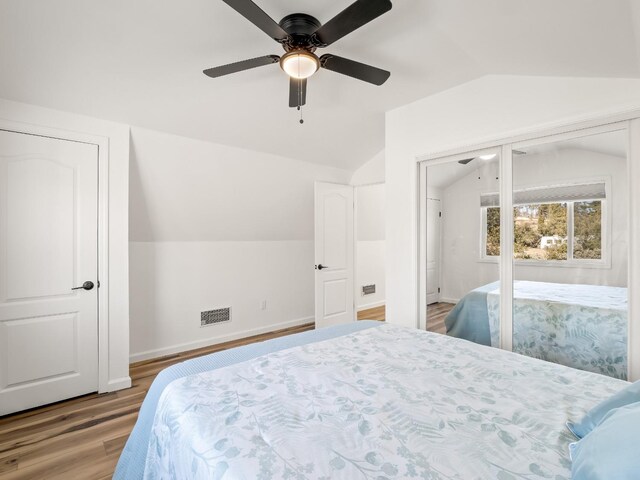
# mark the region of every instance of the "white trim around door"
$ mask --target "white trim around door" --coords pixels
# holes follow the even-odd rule
[[[109,298],[109,157],[109,138],[101,136],[75,132],[48,127],[0,119],[0,130],[95,145],[98,151],[98,275],[98,377],[97,381],[99,393],[111,391],[129,387],[131,383],[130,377],[111,379],[109,373],[109,355],[110,349],[109,320],[110,311]]]

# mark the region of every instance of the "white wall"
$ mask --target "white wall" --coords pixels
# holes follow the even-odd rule
[[[499,162],[494,161],[488,164],[483,164],[481,170],[472,172],[441,191],[441,210],[443,214],[441,221],[441,253],[440,273],[441,301],[455,303],[470,290],[499,279],[499,264],[479,261],[481,244],[480,227],[480,193],[499,192],[498,179],[497,181]]]
[[[104,220],[103,226],[108,232],[109,247],[108,272],[109,279],[108,290],[108,318],[100,318],[100,333],[108,337],[110,346],[100,353],[100,372],[99,387],[101,392],[105,392],[129,387],[131,383],[129,376],[129,285],[128,256],[128,213],[129,151],[129,126],[75,114],[0,99],[0,119],[42,129],[48,135],[64,137],[72,132],[98,137],[109,146],[107,151],[109,184],[108,198],[109,218]],[[105,362],[108,368],[103,368]]]
[[[416,203],[417,187],[416,158],[423,155],[488,142],[499,144],[501,139],[564,122],[581,120],[591,115],[640,107],[640,79],[565,78],[502,76],[487,76],[386,113],[385,163],[387,203],[386,212],[386,282],[387,322],[410,326],[417,326],[417,240]]]
[[[373,241],[384,240],[385,236],[385,184],[377,184],[371,185],[356,187],[357,229],[359,241]]]
[[[350,184],[355,186],[381,183],[385,183],[385,152],[382,150],[372,158],[356,170],[351,177]]]
[[[356,216],[357,220],[356,231],[357,238],[356,253],[356,306],[358,310],[384,305],[385,299],[385,229],[384,225],[385,205],[385,184],[378,184],[356,187]],[[362,286],[376,284],[376,293],[364,296],[362,294]]]
[[[131,360],[135,361],[313,321],[314,310],[313,181],[348,183],[350,172],[295,160],[185,138],[132,127],[130,246],[131,296]],[[232,322],[200,328],[200,311],[227,306],[232,307]],[[266,310],[261,309],[262,300],[266,300]]]
[[[626,159],[583,150],[565,149],[553,154],[533,154],[514,158],[514,188],[560,184],[594,177],[611,179],[611,194],[609,211],[612,215],[612,225],[613,239],[611,251],[611,267],[598,268],[541,266],[517,264],[514,270],[514,279],[521,280],[618,286],[626,286],[628,269],[627,221],[628,201],[626,182]],[[443,195],[442,297],[456,302],[470,290],[499,279],[499,264],[480,260],[481,249],[480,193],[499,192],[498,179],[498,162],[493,162],[490,171],[483,171],[478,180],[478,172],[473,172],[446,188]]]

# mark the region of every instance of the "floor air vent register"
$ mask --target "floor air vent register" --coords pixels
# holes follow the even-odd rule
[[[375,284],[371,284],[373,285],[368,285],[362,286],[362,294],[363,296],[366,295],[374,294],[376,292],[376,288]]]
[[[201,312],[201,326],[207,326],[227,322],[231,321],[231,307],[225,307]]]

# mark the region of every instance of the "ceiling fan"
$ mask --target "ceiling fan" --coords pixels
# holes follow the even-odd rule
[[[479,156],[461,160],[457,162],[462,165],[466,165],[470,163],[472,161],[476,159],[478,159],[486,161],[495,159],[497,156],[497,154],[488,154],[484,155],[479,155]],[[516,150],[515,149],[511,151],[513,155],[526,155],[526,151]]]
[[[319,57],[314,53],[316,49],[326,47],[390,10],[392,5],[390,0],[358,0],[323,25],[315,18],[307,14],[299,13],[287,15],[278,24],[251,0],[222,0],[284,47],[286,53],[282,56],[270,55],[246,60],[204,70],[205,75],[214,78],[262,66],[278,63],[290,78],[289,106],[299,108],[306,104],[307,79],[322,68],[377,85],[382,85],[390,77],[390,72],[331,54],[325,54]]]

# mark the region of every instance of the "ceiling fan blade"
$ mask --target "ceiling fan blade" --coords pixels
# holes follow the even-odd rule
[[[281,42],[289,38],[289,34],[276,22],[251,0],[222,0],[248,20],[259,28],[276,41]]]
[[[297,79],[290,76],[290,83],[289,106],[294,107],[302,106],[306,104],[306,93],[307,79]]]
[[[322,68],[355,78],[378,86],[384,84],[390,76],[390,72],[358,62],[330,54],[325,54],[320,59],[320,64]]]
[[[458,163],[462,165],[466,165],[472,161],[474,160],[474,158],[471,158],[467,159],[459,160]]]
[[[268,56],[259,57],[229,64],[211,68],[203,71],[204,74],[212,78],[216,78],[222,76],[250,69],[279,62],[280,57],[276,55],[266,55]]]
[[[313,37],[318,47],[324,47],[330,45],[345,36],[373,20],[393,8],[390,0],[358,0],[318,29],[314,34]]]

